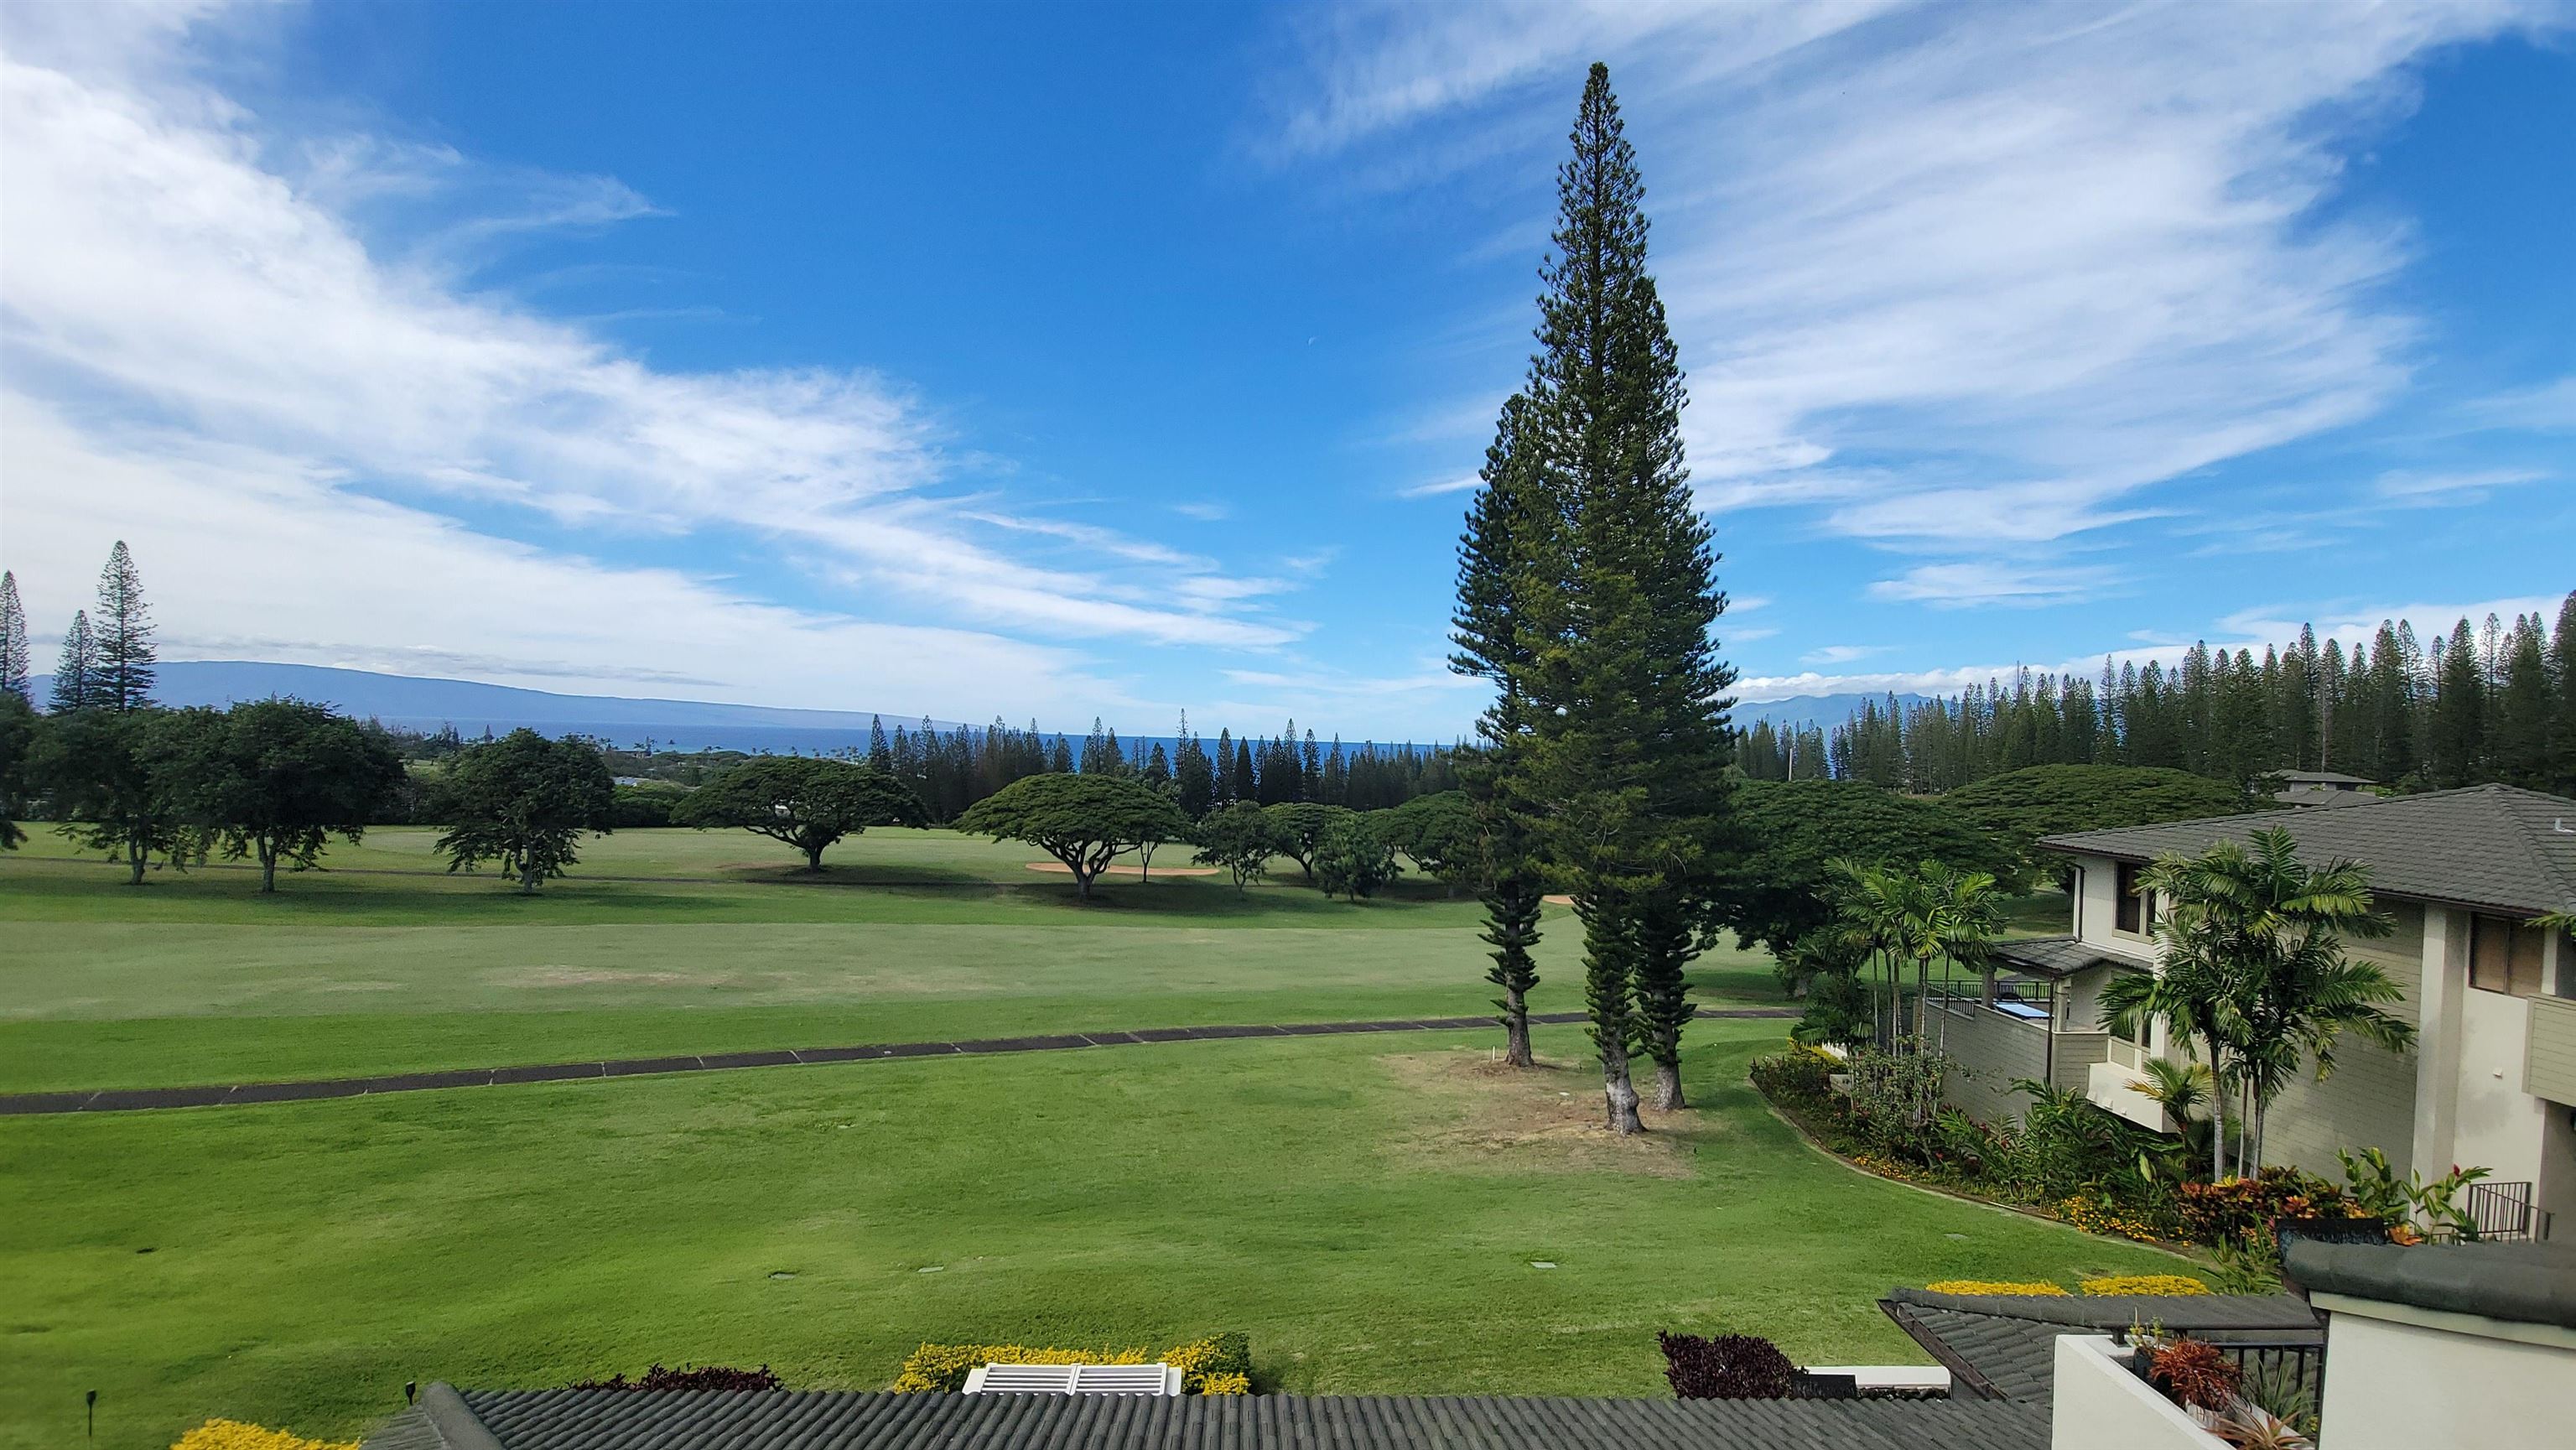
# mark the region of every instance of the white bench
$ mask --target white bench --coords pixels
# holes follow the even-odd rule
[[[1183,1392],[1183,1371],[1164,1363],[1119,1365],[988,1364],[970,1370],[963,1393],[980,1394],[1137,1395],[1178,1398]]]

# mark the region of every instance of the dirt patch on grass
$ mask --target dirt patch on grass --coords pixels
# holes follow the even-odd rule
[[[1574,897],[1569,894],[1550,894],[1543,897],[1545,903],[1571,907],[1575,905]]]
[[[1194,877],[1214,876],[1221,873],[1222,867],[1168,866],[1151,868],[1151,876]],[[1047,873],[1071,875],[1071,868],[1058,861],[1026,862],[1026,869]],[[1143,876],[1148,874],[1144,868],[1127,865],[1111,865],[1101,874],[1135,876]]]
[[[706,976],[677,972],[579,968],[567,966],[545,966],[513,974],[510,985],[535,987],[644,986],[669,986],[707,982]]]
[[[1600,1077],[1593,1065],[1542,1060],[1526,1071],[1491,1060],[1484,1051],[1452,1051],[1382,1057],[1377,1061],[1422,1109],[1417,1124],[1394,1139],[1393,1152],[1428,1167],[1522,1173],[1612,1171],[1667,1178],[1690,1177],[1695,1150],[1708,1125],[1697,1114],[1640,1110],[1649,1132],[1623,1140],[1605,1129]]]

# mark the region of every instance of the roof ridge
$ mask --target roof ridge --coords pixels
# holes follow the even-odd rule
[[[2565,909],[2576,912],[2576,876],[2560,870],[2549,844],[2542,839],[2534,822],[2525,818],[2521,812],[2507,811],[2505,815],[2512,827],[2523,839],[2535,863],[2543,875],[2557,882],[2565,899]],[[2554,803],[2563,799],[2541,792],[2522,791],[2512,787],[2498,787]],[[2561,815],[2562,822],[2566,814],[2576,814],[2575,809]],[[2576,864],[2576,855],[2571,855],[2571,864]],[[2573,809],[2576,802],[2566,802]]]

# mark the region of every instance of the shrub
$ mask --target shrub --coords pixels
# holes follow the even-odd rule
[[[1249,1394],[1251,1366],[1247,1336],[1236,1331],[1178,1344],[1157,1357],[1142,1348],[1101,1351],[1008,1345],[948,1345],[924,1343],[906,1359],[891,1389],[898,1392],[959,1392],[973,1369],[990,1363],[1127,1365],[1163,1362],[1183,1371],[1185,1392],[1200,1394]]]
[[[2206,1244],[2240,1242],[2270,1226],[2275,1219],[2348,1218],[2370,1219],[2377,1216],[2345,1194],[2341,1188],[2286,1167],[2265,1167],[2256,1177],[2228,1179],[2213,1183],[2186,1183],[2180,1187],[2177,1205],[2182,1229],[2193,1241]]]
[[[1659,1332],[1658,1339],[1667,1360],[1667,1378],[1679,1399],[1777,1399],[1791,1396],[1796,1382],[1796,1366],[1769,1340],[1754,1336],[1726,1334],[1708,1338]]]
[[[2109,1236],[2119,1236],[2142,1242],[2154,1242],[2166,1236],[2161,1226],[2144,1212],[2121,1207],[2107,1199],[2078,1194],[2062,1199],[2057,1206],[2057,1214],[2065,1222],[2086,1232]]]
[[[765,1364],[756,1369],[716,1366],[672,1369],[655,1362],[639,1378],[629,1381],[621,1371],[605,1380],[582,1381],[566,1388],[581,1390],[638,1391],[748,1391],[783,1389],[782,1382]]]
[[[2174,1274],[2147,1274],[2094,1278],[2081,1281],[2081,1293],[2090,1296],[2175,1296],[2206,1295],[2211,1291],[2202,1280],[2191,1276]]]
[[[2148,1378],[2178,1403],[2214,1411],[2226,1409],[2233,1404],[2242,1381],[2239,1369],[2215,1346],[2199,1339],[2175,1338],[2153,1349]]]
[[[2055,1282],[2023,1281],[1944,1280],[1926,1285],[1930,1292],[1970,1295],[2044,1297],[2049,1296],[2066,1296],[2067,1291]]]
[[[304,1438],[285,1431],[222,1418],[213,1418],[182,1435],[172,1446],[172,1450],[359,1450],[357,1442],[333,1442]]]

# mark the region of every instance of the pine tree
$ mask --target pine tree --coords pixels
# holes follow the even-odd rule
[[[2544,633],[2538,616],[2518,617],[2503,650],[2499,688],[2495,691],[2492,749],[2493,773],[2502,782],[2542,790],[2548,783],[2550,691]]]
[[[2548,753],[2551,791],[2564,795],[2576,795],[2576,591],[2564,599],[2556,623],[2549,652],[2551,697]]]
[[[1715,583],[1711,533],[1689,494],[1678,421],[1686,399],[1676,351],[1647,261],[1643,187],[1603,65],[1593,66],[1571,136],[1574,155],[1559,171],[1560,211],[1528,383],[1526,435],[1556,541],[1537,559],[1544,573],[1527,593],[1537,637],[1528,672],[1533,793],[1547,802],[1550,855],[1569,880],[1586,933],[1586,998],[1592,1038],[1602,1066],[1609,1127],[1623,1134],[1641,1129],[1630,1065],[1632,1043],[1656,1063],[1660,1105],[1680,1106],[1679,1038],[1692,1013],[1682,975],[1698,933],[1667,928],[1702,909],[1726,788],[1733,672],[1716,656],[1710,632],[1726,603]]]
[[[102,703],[97,677],[98,663],[96,644],[86,611],[77,611],[73,622],[65,636],[52,681],[48,704],[50,713],[63,714],[94,707]]]
[[[2460,620],[2447,643],[2438,643],[2435,670],[2437,686],[2431,710],[2424,764],[2429,782],[2436,788],[2462,787],[2475,781],[2485,761],[2485,674],[2477,642],[2466,619]]]
[[[151,705],[157,653],[153,640],[154,631],[136,567],[125,542],[116,541],[100,577],[94,626],[96,661],[94,684],[96,704],[122,713]]]
[[[0,572],[0,691],[15,695],[22,701],[32,705],[31,680],[32,660],[26,620],[13,572]]]
[[[872,715],[868,756],[870,765],[881,772],[891,774],[893,770],[893,753],[881,717]]]

